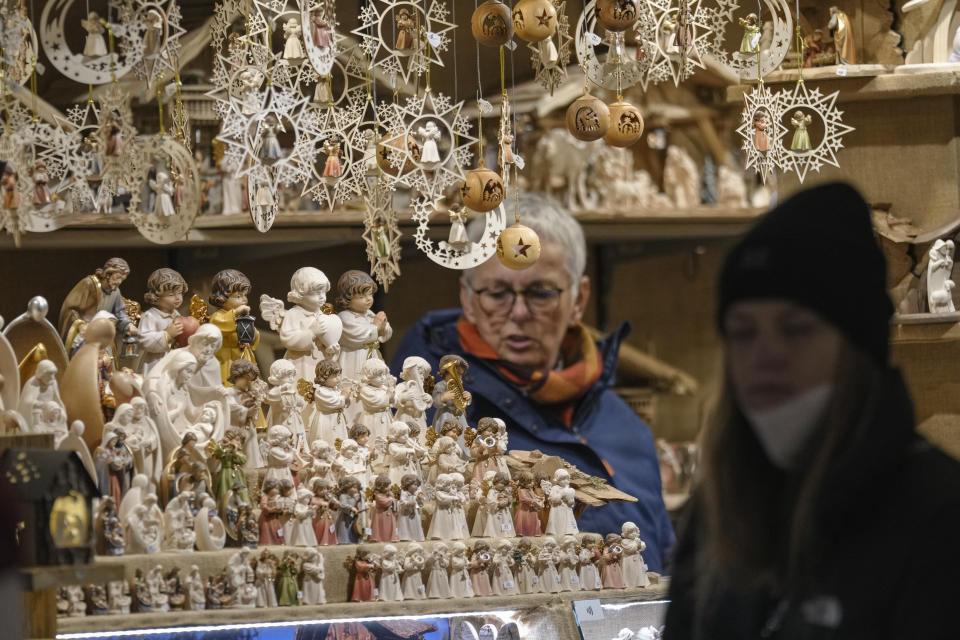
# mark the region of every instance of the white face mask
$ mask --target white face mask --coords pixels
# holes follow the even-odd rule
[[[808,442],[824,412],[832,392],[832,385],[827,383],[803,392],[774,408],[757,411],[744,410],[743,412],[771,462],[780,469],[792,469],[798,461],[798,457]]]

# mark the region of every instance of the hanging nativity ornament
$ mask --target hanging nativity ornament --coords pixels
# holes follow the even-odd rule
[[[436,263],[451,269],[468,269],[483,263],[496,253],[497,239],[506,227],[506,213],[503,205],[485,213],[485,223],[482,236],[475,242],[466,237],[466,217],[462,211],[451,209],[451,228],[448,240],[435,243],[429,236],[429,220],[436,212],[432,199],[420,197],[412,201],[413,219],[418,225],[414,238],[417,247]]]
[[[142,48],[129,46],[142,36],[136,31],[133,23],[109,22],[106,17],[115,10],[113,5],[104,5],[100,11],[90,9],[89,3],[82,6],[74,0],[51,0],[45,4],[41,15],[39,33],[41,43],[50,63],[69,79],[84,84],[104,84],[124,75],[139,61]],[[72,51],[68,45],[66,33],[85,32],[83,50]],[[118,49],[113,46],[117,43],[121,45]]]
[[[124,40],[127,50],[132,52],[137,62],[134,68],[135,74],[146,81],[148,89],[152,90],[159,78],[173,79],[175,73],[180,49],[180,37],[187,32],[181,26],[181,11],[177,0],[158,1],[142,0],[124,0],[120,10],[120,22],[125,26],[130,37]]]
[[[566,1],[552,0],[553,5],[556,16],[556,31],[550,36],[537,42],[528,42],[527,46],[531,51],[531,64],[535,72],[535,78],[537,82],[552,94],[567,78],[567,67],[570,63],[572,38],[570,34],[569,19],[565,10]]]
[[[200,177],[198,168],[190,152],[181,143],[170,135],[141,136],[138,146],[143,154],[141,165],[143,188],[133,192],[128,210],[131,219],[142,235],[152,242],[159,244],[168,244],[185,238],[200,208]]]
[[[19,3],[16,8],[8,8],[0,14],[0,46],[4,52],[1,59],[4,75],[16,84],[25,84],[30,77],[34,61],[37,57],[38,49],[37,35],[28,16],[25,3]]]
[[[810,170],[819,172],[823,165],[839,166],[836,156],[837,151],[843,147],[842,137],[855,129],[843,123],[842,114],[835,105],[839,92],[823,95],[818,88],[808,89],[801,77],[791,93],[779,92],[781,124],[793,132],[780,140],[783,147],[779,149],[780,165],[784,171],[795,171],[801,184]]]
[[[639,32],[652,36],[651,58],[645,82],[656,84],[671,79],[676,85],[692,76],[696,68],[704,68],[701,57],[712,31],[706,20],[706,16],[701,7],[701,0],[646,0],[645,9],[641,6],[641,23],[637,28]]]
[[[594,84],[612,91],[621,90],[644,82],[646,73],[656,54],[655,33],[641,34],[639,30],[643,24],[651,24],[649,20],[645,23],[639,19],[640,12],[647,9],[641,0],[589,0],[581,14],[576,27],[576,48],[579,63],[585,74]],[[624,24],[629,22],[630,26],[616,31],[606,28],[598,18],[602,15],[609,15],[611,22],[615,16]],[[632,30],[637,37],[637,47],[633,50],[628,50],[626,37]],[[597,7],[603,6],[603,14]],[[606,47],[606,53],[598,52]]]
[[[430,64],[444,66],[440,54],[448,49],[450,38],[447,34],[457,26],[447,20],[449,13],[444,0],[431,0],[427,3],[404,0],[374,0],[365,5],[360,11],[359,26],[352,32],[361,38],[360,48],[368,56],[372,67],[378,67],[394,79],[394,89],[398,84],[397,77],[405,84],[409,82],[412,75],[422,75]],[[420,34],[427,34],[425,39]]]
[[[366,244],[366,254],[370,264],[370,273],[384,287],[384,292],[388,291],[390,285],[401,273],[399,265],[401,254],[400,240],[401,234],[397,223],[398,215],[393,206],[393,191],[386,182],[379,181],[365,198],[364,231],[362,235]]]
[[[477,140],[470,132],[470,121],[461,113],[463,102],[454,103],[447,97],[431,91],[421,96],[408,97],[405,106],[395,105],[380,111],[387,133],[381,141],[379,153],[386,153],[390,167],[396,174],[384,172],[384,178],[392,184],[414,189],[429,199],[439,198],[448,187],[465,179],[462,167],[470,165],[472,156],[471,147]]]
[[[760,176],[763,183],[775,167],[780,167],[782,162],[780,151],[786,131],[782,121],[783,117],[780,101],[780,94],[773,94],[762,82],[745,96],[745,105],[741,117],[742,123],[737,131],[743,139],[742,149],[746,157],[746,169],[753,168]]]
[[[780,66],[789,50],[794,27],[788,0],[762,0],[763,12],[758,16],[756,3],[740,8],[740,0],[701,0],[701,11],[712,32],[701,53],[709,55],[742,80],[749,81],[766,76]],[[771,37],[765,47],[761,36],[763,24],[773,25],[770,31]],[[758,75],[758,51],[761,69]]]

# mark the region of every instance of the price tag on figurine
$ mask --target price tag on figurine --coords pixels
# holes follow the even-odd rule
[[[596,46],[600,45],[602,41],[601,37],[594,33],[588,31],[585,35],[587,40],[591,46]]]
[[[576,616],[579,622],[590,621],[597,621],[605,619],[602,608],[599,600],[595,599],[591,600],[580,600],[573,603]]]
[[[432,47],[437,48],[441,46],[443,41],[442,37],[438,34],[434,32],[428,31],[426,35],[429,43]]]
[[[379,590],[378,588],[374,588],[373,593],[375,599],[379,597]]]
[[[532,584],[536,585],[537,584],[539,583],[539,578],[536,576],[532,576]]]
[[[503,588],[507,590],[511,590],[515,588],[515,583],[512,581],[507,580],[503,584]]]
[[[843,77],[847,76],[847,70],[845,66],[843,65],[838,65],[836,71],[836,75],[839,76]]]
[[[512,39],[511,39],[504,45],[508,50],[513,51],[515,50],[517,46],[516,42]]]
[[[554,576],[555,578],[555,583],[559,584],[560,582],[561,584],[561,579],[559,575],[558,574]]]
[[[512,525],[510,524],[502,524],[500,529],[504,532],[508,532],[512,531]]]
[[[302,601],[303,597],[303,592],[298,590],[297,595],[297,599],[298,601]]]
[[[331,525],[329,528],[329,532],[332,534],[336,532],[335,525]]]
[[[579,584],[579,578],[576,576],[571,576],[570,579],[570,583],[573,584]]]
[[[367,537],[368,536],[372,535],[372,529],[368,527],[365,527],[364,529],[364,533]]]
[[[426,587],[423,585],[421,585],[417,587],[417,592],[423,594],[426,592]]]
[[[285,537],[284,536],[284,533],[282,528],[279,528],[277,531],[277,536],[281,538]]]

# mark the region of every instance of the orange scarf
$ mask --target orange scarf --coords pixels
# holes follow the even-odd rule
[[[602,372],[602,357],[595,342],[582,325],[578,324],[568,330],[560,346],[561,361],[565,363],[564,369],[552,369],[532,370],[500,359],[494,350],[479,334],[475,325],[461,317],[457,325],[461,347],[468,353],[478,358],[490,361],[505,378],[526,392],[535,403],[552,406],[566,426],[570,427],[577,402],[599,378]]]

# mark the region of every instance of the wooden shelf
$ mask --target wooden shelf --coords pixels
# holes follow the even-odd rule
[[[960,312],[945,314],[918,314],[896,315],[893,321],[892,338],[893,344],[914,343],[947,342],[960,341]]]
[[[103,584],[112,581],[125,579],[124,567],[120,565],[96,563],[92,565],[29,567],[21,569],[21,573],[24,578],[24,590],[29,591],[38,591],[55,588],[66,585],[94,583]]]
[[[167,245],[156,245],[141,236],[125,214],[86,214],[78,216],[69,226],[47,233],[28,233],[23,235],[21,247],[25,249],[47,249],[101,247],[165,247],[306,243],[327,246],[360,243],[363,224],[363,212],[355,210],[338,210],[331,213],[305,212],[279,214],[272,228],[265,234],[257,232],[247,214],[198,216],[186,240]],[[646,211],[637,210],[622,212],[600,211],[578,212],[576,216],[582,224],[589,240],[601,242],[731,237],[743,233],[762,211],[757,209],[703,206],[684,210]],[[415,225],[408,217],[400,221],[404,242],[410,242]],[[445,237],[448,224],[444,221],[438,221],[430,226],[436,237]],[[13,239],[8,236],[0,239],[0,248],[14,248]]]

